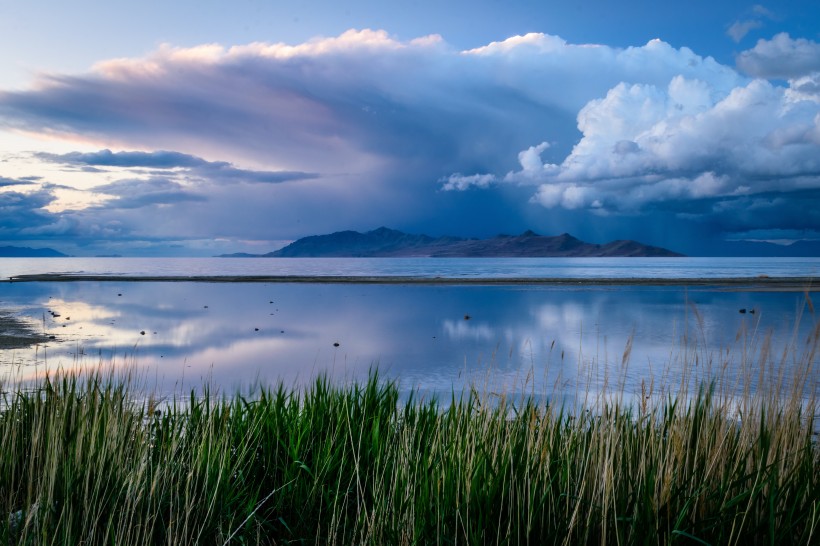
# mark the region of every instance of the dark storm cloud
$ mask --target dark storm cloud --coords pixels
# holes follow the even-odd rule
[[[720,88],[731,87],[741,80],[730,68],[659,41],[627,49],[569,44],[557,37],[538,34],[517,37],[470,51],[456,51],[435,36],[409,42],[397,42],[385,33],[365,30],[294,46],[279,44],[255,44],[227,49],[217,46],[182,49],[166,47],[147,58],[102,62],[88,76],[43,78],[35,90],[0,94],[0,116],[9,127],[82,135],[86,138],[130,143],[145,147],[167,147],[188,154],[251,159],[282,165],[288,169],[361,174],[383,168],[400,171],[434,163],[439,167],[434,180],[458,171],[471,176],[471,169],[512,168],[518,152],[535,141],[554,140],[556,153],[567,153],[577,138],[574,119],[579,109],[623,80],[664,86],[675,74],[707,78]],[[191,157],[171,156],[170,162]]]
[[[110,240],[130,235],[117,220],[102,220],[91,214],[73,211],[51,212],[46,208],[56,202],[57,198],[53,191],[57,186],[46,184],[34,192],[24,193],[10,191],[0,192],[0,241],[12,242],[19,241],[56,241],[60,242],[71,241],[75,244],[81,245],[100,240]]]
[[[4,187],[26,185],[30,185],[36,183],[41,177],[29,177],[11,178],[0,176],[0,187]]]
[[[630,48],[569,44],[555,36],[529,33],[467,51],[456,51],[436,35],[403,43],[380,31],[363,30],[295,45],[258,43],[228,48],[213,45],[190,48],[163,47],[146,58],[109,60],[80,76],[45,76],[30,90],[0,93],[0,124],[10,128],[99,142],[120,148],[164,149],[175,151],[41,154],[39,159],[88,169],[129,169],[135,176],[93,189],[113,197],[106,204],[126,215],[129,228],[158,237],[173,230],[203,236],[253,237],[253,233],[276,233],[279,239],[343,228],[370,228],[384,224],[424,231],[426,226],[453,226],[483,234],[497,226],[542,225],[565,231],[577,226],[604,234],[641,225],[640,217],[670,216],[668,237],[687,237],[683,225],[753,230],[756,216],[738,213],[741,203],[762,207],[763,196],[777,194],[784,204],[772,214],[760,212],[761,227],[802,207],[798,195],[820,189],[820,85],[813,71],[815,42],[777,36],[738,56],[738,64],[750,77],[683,47],[677,49],[658,39]],[[752,27],[741,23],[733,32],[740,39]],[[763,79],[779,75],[788,74],[788,85]],[[244,164],[260,165],[271,170],[245,170]],[[790,63],[782,52],[793,52],[800,58]],[[173,207],[174,215],[157,213],[160,207]],[[95,208],[96,217],[105,217],[104,207]],[[783,219],[783,229],[799,229]]]
[[[313,179],[318,177],[319,174],[296,171],[257,171],[237,168],[226,162],[209,162],[190,171],[193,173],[214,182],[235,182],[258,183],[275,184],[294,181]]]
[[[45,208],[56,199],[52,189],[41,189],[26,193],[14,191],[6,191],[0,192],[0,239],[14,240],[23,236],[29,236],[42,233],[66,233],[70,228],[72,222],[50,212]]]
[[[42,190],[30,193],[22,193],[14,191],[10,191],[0,192],[0,220],[7,224],[14,219],[14,215],[22,212],[41,209],[48,205],[55,199],[52,191]]]
[[[72,152],[64,154],[38,153],[34,155],[43,160],[56,163],[75,164],[93,166],[126,167],[149,167],[167,169],[178,167],[196,167],[208,164],[205,160],[191,155],[168,151],[142,152],[115,152],[106,149],[96,152],[85,153],[77,152]]]
[[[820,190],[805,190],[786,195],[777,192],[773,192],[729,200],[722,200],[714,203],[708,221],[716,225],[722,230],[728,232],[742,232],[754,230],[789,230],[797,232],[817,230],[820,225]]]
[[[70,165],[78,165],[84,168],[90,168],[90,172],[98,172],[98,167],[109,167],[153,169],[157,171],[179,169],[188,174],[202,177],[213,183],[228,182],[277,183],[315,178],[317,174],[313,173],[290,171],[261,171],[236,168],[228,162],[220,161],[212,162],[193,155],[163,150],[151,152],[128,151],[116,152],[106,149],[96,152],[83,153],[73,152],[65,154],[36,153],[35,157],[48,162]]]
[[[205,196],[196,193],[186,188],[177,182],[163,178],[152,178],[147,180],[142,179],[122,180],[92,188],[93,192],[113,196],[113,199],[107,200],[96,208],[111,209],[138,208],[155,205],[168,205],[186,202],[200,202],[208,200]]]

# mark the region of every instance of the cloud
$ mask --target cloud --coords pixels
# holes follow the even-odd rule
[[[543,163],[540,155],[549,148],[549,143],[543,142],[537,145],[531,146],[518,154],[518,160],[522,170],[516,174],[507,174],[506,181],[518,181],[522,182],[531,181],[537,181],[545,177],[549,177],[556,173],[558,169],[556,165]]]
[[[789,196],[778,192],[771,192],[741,197],[736,199],[719,199],[709,203],[709,215],[704,217],[706,222],[715,229],[739,238],[750,232],[768,231],[773,232],[802,232],[804,237],[811,238],[820,223],[820,193],[816,190],[801,190]]]
[[[164,150],[151,152],[127,151],[115,152],[106,149],[96,152],[85,153],[73,152],[65,154],[37,153],[36,157],[44,161],[92,168],[92,172],[97,172],[97,167],[144,168],[163,170],[181,169],[185,175],[202,177],[213,183],[227,182],[278,183],[316,178],[318,174],[293,171],[261,171],[236,168],[232,164],[222,161],[208,161],[193,155]]]
[[[496,181],[496,176],[488,174],[463,175],[459,173],[455,173],[445,178],[440,179],[440,182],[444,182],[441,189],[445,191],[463,191],[473,187],[482,188],[487,188],[492,183]]]
[[[298,171],[259,171],[236,168],[225,162],[210,162],[205,165],[192,171],[196,174],[214,181],[229,182],[262,183],[275,184],[294,181],[313,179],[318,177],[318,174]]]
[[[762,21],[754,20],[735,21],[727,30],[727,34],[738,44],[751,30],[763,27]]]
[[[816,72],[810,75],[797,78],[789,81],[789,87],[787,94],[791,102],[797,102],[803,100],[810,100],[816,102],[820,102],[820,72]]]
[[[753,6],[752,10],[755,15],[761,16],[770,19],[776,19],[775,14],[770,10],[760,4],[757,4]]]
[[[759,39],[755,47],[739,54],[736,61],[738,68],[751,76],[770,79],[793,79],[811,75],[820,71],[820,43],[803,38],[793,39],[786,33],[781,33],[776,35],[770,40]]]
[[[583,135],[570,154],[559,164],[544,163],[540,158],[544,145],[529,148],[519,154],[520,170],[507,173],[506,182],[539,185],[532,200],[548,208],[561,207],[568,209],[588,208],[600,212],[634,212],[665,202],[719,198],[725,199],[770,192],[795,192],[808,189],[820,192],[820,102],[794,99],[789,90],[758,79],[723,94],[704,81],[692,80],[677,76],[664,89],[655,86],[619,84],[608,92],[605,98],[591,101],[578,114],[578,126]]]
[[[565,230],[595,222],[601,233],[611,234],[612,218],[622,214],[671,217],[750,231],[736,205],[743,203],[784,212],[799,191],[807,201],[818,188],[820,128],[820,81],[812,69],[816,43],[779,35],[738,56],[738,70],[658,39],[633,48],[569,43],[557,36],[531,33],[460,52],[436,35],[403,42],[382,31],[362,30],[294,45],[257,43],[239,46],[161,47],[146,57],[103,61],[83,75],[48,74],[39,78],[30,89],[0,92],[0,127],[83,141],[126,151],[36,155],[38,159],[110,178],[92,190],[110,198],[105,207],[64,212],[86,234],[115,232],[117,237],[225,239],[288,238],[337,229],[369,229],[381,223],[425,232],[429,226],[458,226],[472,233],[514,221]],[[784,205],[764,207],[778,191]],[[789,85],[764,80],[788,75]]]
[[[13,191],[0,192],[0,240],[12,242],[17,241],[36,241],[40,242],[57,241],[64,243],[68,241],[81,245],[91,242],[133,236],[132,231],[119,229],[121,222],[114,220],[109,221],[93,217],[93,212],[90,218],[74,211],[59,213],[50,212],[49,207],[58,199],[54,192],[61,187],[50,184],[43,184],[38,189],[26,193]]]
[[[55,199],[50,191],[40,191],[28,193],[24,193],[11,191],[0,192],[0,212],[2,212],[2,219],[6,221],[10,220],[16,214],[24,211],[31,210],[42,209]]]
[[[736,43],[742,41],[750,31],[764,27],[763,19],[774,20],[777,18],[773,12],[759,4],[755,4],[750,11],[751,18],[736,21],[728,27],[726,34]]]
[[[57,218],[46,210],[47,206],[55,200],[54,192],[49,189],[38,189],[40,190],[25,193],[16,191],[6,191],[0,192],[0,239],[15,239],[23,232],[41,229],[54,224]]]
[[[4,187],[24,185],[30,185],[35,183],[41,178],[36,176],[23,177],[19,178],[11,178],[0,176],[0,187]]]
[[[165,178],[151,178],[147,180],[139,179],[121,180],[103,185],[95,186],[91,191],[112,196],[114,197],[95,207],[108,209],[139,208],[154,205],[167,205],[185,202],[196,202],[207,201],[206,197],[187,189],[179,183]]]
[[[167,169],[182,167],[186,168],[204,166],[209,162],[192,155],[169,151],[141,152],[129,151],[113,152],[107,148],[99,151],[86,153],[74,152],[63,154],[41,153],[34,154],[40,159],[55,163],[74,164],[93,166],[126,167],[145,167]]]
[[[435,36],[403,43],[380,31],[363,30],[297,45],[259,43],[228,48],[213,45],[187,49],[164,46],[146,58],[112,60],[97,64],[91,73],[75,76],[45,75],[30,90],[0,93],[0,123],[7,127],[140,148],[168,148],[187,155],[220,157],[235,161],[274,165],[283,170],[357,174],[390,172],[405,165],[436,162],[443,170],[433,180],[453,172],[510,166],[509,155],[526,142],[538,137],[570,145],[566,133],[574,132],[573,120],[580,107],[622,81],[661,85],[677,74],[693,77],[706,74],[716,86],[731,87],[741,79],[734,71],[685,48],[676,49],[657,39],[641,47],[620,48],[571,44],[553,35],[528,34],[464,52],[455,50]],[[186,159],[183,154],[157,158],[170,161]],[[116,156],[120,162],[133,157]]]

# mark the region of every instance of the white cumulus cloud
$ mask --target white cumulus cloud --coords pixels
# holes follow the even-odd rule
[[[484,174],[464,175],[456,173],[440,180],[443,184],[441,189],[445,191],[463,191],[473,187],[482,188],[487,188],[492,183],[496,181],[496,177],[491,174]]]
[[[715,88],[708,82],[675,76],[664,89],[653,85],[620,84],[611,89],[604,98],[592,100],[578,113],[578,127],[584,135],[561,163],[551,164],[540,160],[544,146],[530,147],[519,154],[521,169],[506,174],[505,181],[523,184],[541,184],[532,200],[547,207],[582,208],[635,211],[646,205],[665,201],[728,197],[775,191],[784,192],[820,188],[820,104],[814,100],[802,99],[791,89],[777,86],[763,80],[755,80],[726,92]]]
[[[737,58],[737,65],[743,71],[753,76],[762,78],[793,79],[820,71],[820,43],[803,38],[793,39],[786,32],[775,35],[771,40],[760,39],[754,48],[740,53]]]

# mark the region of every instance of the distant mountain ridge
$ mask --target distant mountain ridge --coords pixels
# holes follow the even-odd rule
[[[763,241],[730,241],[725,243],[723,252],[708,251],[698,255],[709,256],[720,256],[755,257],[775,257],[788,258],[811,257],[820,257],[820,241],[814,240],[801,240],[788,244],[779,244]]]
[[[0,247],[0,257],[67,257],[67,255],[50,248],[34,248],[10,246]]]
[[[529,230],[517,236],[501,235],[487,239],[467,239],[455,237],[444,237],[434,238],[427,235],[414,235],[383,227],[368,232],[344,231],[329,234],[304,237],[276,251],[260,255],[242,253],[225,255],[220,257],[678,257],[683,255],[666,249],[647,245],[632,240],[619,240],[601,245],[585,242],[566,233],[556,236],[543,236]]]

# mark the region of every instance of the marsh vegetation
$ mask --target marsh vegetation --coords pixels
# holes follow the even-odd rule
[[[5,544],[281,544],[285,543],[474,544],[816,543],[820,534],[820,446],[817,439],[817,337],[799,356],[799,372],[789,379],[767,375],[729,389],[719,381],[678,385],[675,391],[648,385],[638,398],[613,393],[580,399],[578,407],[554,406],[547,401],[472,390],[445,400],[400,399],[398,387],[374,371],[366,382],[338,385],[321,376],[306,388],[260,388],[252,395],[214,396],[209,393],[159,403],[128,378],[98,370],[85,376],[55,374],[32,385],[4,384],[0,417],[0,540]],[[755,363],[765,367],[771,355]]]

